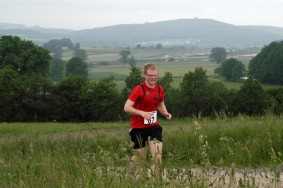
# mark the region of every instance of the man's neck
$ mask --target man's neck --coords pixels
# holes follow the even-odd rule
[[[145,81],[146,86],[152,89],[156,86],[155,85],[154,83],[153,85],[148,83],[148,82]]]

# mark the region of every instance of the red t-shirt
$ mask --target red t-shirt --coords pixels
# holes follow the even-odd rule
[[[151,118],[156,118],[156,120],[150,123],[145,123],[143,117],[139,115],[132,115],[131,128],[145,128],[150,126],[154,126],[158,125],[157,115],[157,111],[159,103],[164,101],[164,90],[162,86],[155,85],[153,89],[148,87],[145,83],[136,86],[132,91],[128,99],[134,102],[134,106],[133,107],[140,110],[148,112],[156,112],[156,116]],[[143,89],[142,87],[141,85],[143,85]]]

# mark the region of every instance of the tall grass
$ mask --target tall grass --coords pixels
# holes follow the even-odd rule
[[[278,118],[270,115],[252,119],[240,116],[238,118],[234,119],[207,121],[209,120],[195,121],[193,125],[184,128],[180,127],[181,130],[172,132],[166,136],[169,139],[166,150],[170,150],[166,153],[175,156],[168,159],[169,164],[180,165],[184,165],[188,163],[192,165],[201,165],[204,161],[200,158],[202,150],[205,150],[208,156],[207,160],[213,165],[228,166],[232,164],[232,163],[239,167],[259,167],[280,164],[282,160],[283,142],[283,123],[282,118]],[[175,162],[174,158],[181,159]]]
[[[168,121],[161,120],[164,132],[163,168],[158,176],[151,174],[150,167],[151,163],[149,155],[146,163],[138,165],[130,164],[130,157],[132,153],[132,146],[128,133],[128,122],[98,123],[38,123],[25,124],[17,123],[6,123],[0,124],[0,187],[183,187],[224,187],[240,186],[247,187],[256,187],[260,185],[266,185],[276,187],[282,186],[282,175],[281,171],[283,146],[283,121],[282,117],[268,115],[261,117],[252,117],[239,116],[235,118],[209,119],[188,119]]]

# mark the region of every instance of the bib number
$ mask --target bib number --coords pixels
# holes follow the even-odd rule
[[[144,124],[148,124],[146,125],[152,124],[157,122],[157,111],[155,111],[151,113],[151,118],[148,120],[144,119]]]

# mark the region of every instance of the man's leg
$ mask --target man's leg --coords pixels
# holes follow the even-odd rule
[[[134,144],[133,149],[134,147],[134,154],[131,158],[131,161],[138,164],[144,162],[144,161],[146,158],[147,149],[146,148],[146,140],[143,134],[144,130],[142,129],[130,129],[130,131],[129,133],[131,137],[131,140]]]
[[[157,140],[152,140],[150,141],[149,142],[149,146],[152,157],[153,163],[151,166],[152,174],[154,175],[158,175],[160,167],[161,167],[162,163],[162,142],[161,142]]]
[[[138,164],[144,162],[144,161],[146,157],[146,147],[142,147],[144,148],[137,149],[135,150],[135,154],[131,157],[131,161],[133,161],[133,162]]]

